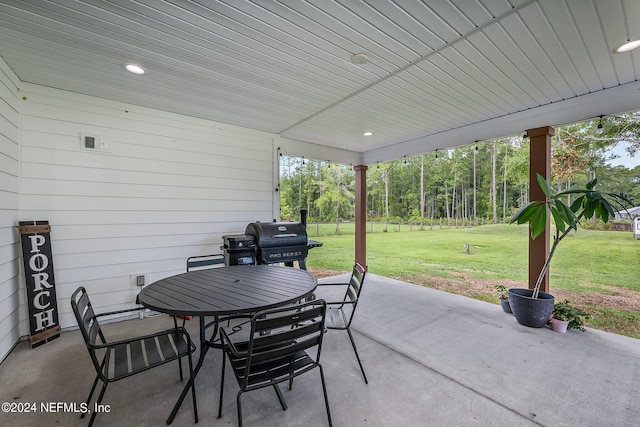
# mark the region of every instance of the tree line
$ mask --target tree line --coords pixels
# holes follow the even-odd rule
[[[428,153],[370,165],[367,174],[367,214],[370,221],[410,221],[418,223],[437,220],[448,224],[459,221],[470,224],[507,222],[516,210],[528,202],[529,170],[529,141],[522,134],[489,141],[481,141],[459,148]],[[624,143],[630,156],[634,156],[640,148],[640,111],[558,127],[552,140],[552,184],[559,189],[569,189],[575,185],[583,185],[591,179],[598,178],[600,190],[623,194],[640,206],[640,166],[630,169],[623,166],[611,166],[612,148],[619,143]],[[352,166],[282,155],[280,165],[281,219],[297,220],[301,208],[307,209],[310,222],[332,222],[351,221],[354,217],[355,177]]]

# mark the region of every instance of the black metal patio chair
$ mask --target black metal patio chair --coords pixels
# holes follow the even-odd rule
[[[345,283],[319,283],[314,296],[322,298],[322,292],[321,288],[327,286],[342,286],[346,287],[342,300],[337,302],[327,301],[326,329],[346,330],[348,334],[359,365],[366,385],[368,382],[350,327],[354,317],[366,274],[366,270],[358,262],[354,266],[349,282]]]
[[[326,306],[322,299],[302,304],[258,312],[252,317],[249,341],[233,342],[224,327],[220,329],[220,337],[226,357],[223,356],[218,418],[222,416],[226,359],[228,359],[240,389],[237,394],[238,424],[242,427],[242,416],[241,395],[246,392],[270,386],[274,388],[283,410],[288,409],[278,384],[292,379],[315,368],[319,368],[329,426],[332,424],[323,369],[320,361]],[[311,351],[313,357],[306,351]]]
[[[84,287],[79,287],[71,296],[71,306],[97,374],[86,402],[87,407],[100,380],[103,384],[95,405],[100,405],[108,384],[137,374],[175,360],[179,362],[180,381],[183,381],[182,364],[182,357],[188,357],[190,377],[193,373],[192,354],[196,349],[186,329],[177,327],[151,334],[115,341],[108,341],[101,328],[98,318],[104,316],[137,311],[142,308],[128,309],[95,314],[88,295]],[[192,386],[192,397],[196,423],[198,419],[196,401],[195,388]],[[97,412],[93,410],[88,426],[93,425]],[[81,419],[87,414],[83,412]]]

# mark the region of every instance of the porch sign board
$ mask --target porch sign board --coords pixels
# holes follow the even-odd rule
[[[22,254],[29,316],[31,348],[33,348],[59,337],[61,329],[59,323],[50,235],[51,228],[48,221],[21,221],[18,228],[21,240]]]

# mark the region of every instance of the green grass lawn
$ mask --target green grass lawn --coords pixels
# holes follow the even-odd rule
[[[421,232],[415,225],[411,233],[406,225],[398,232],[398,225],[390,225],[387,232],[383,232],[382,224],[374,226],[374,233],[367,233],[367,263],[371,273],[420,284],[419,276],[426,275],[447,278],[462,276],[479,279],[510,280],[522,283],[526,288],[528,261],[528,251],[527,226],[505,225],[486,225],[473,228],[451,228],[427,227]],[[564,289],[572,292],[614,294],[619,288],[637,292],[636,298],[640,298],[640,241],[634,240],[630,232],[596,231],[580,229],[576,233],[566,238],[558,248],[551,265],[550,278],[551,294],[556,289]],[[323,242],[323,247],[312,250],[307,261],[308,268],[350,271],[354,257],[353,224],[340,224],[341,235],[334,235],[335,225],[323,224],[318,226],[311,224],[308,229],[310,237]],[[624,310],[606,310],[593,306],[590,311],[592,315],[589,325],[640,338],[640,313]],[[492,295],[473,295],[480,299],[493,301]],[[470,254],[466,254],[465,243],[470,244]],[[618,329],[617,323],[624,323],[623,331]]]

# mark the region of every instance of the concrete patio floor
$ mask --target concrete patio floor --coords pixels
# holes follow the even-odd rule
[[[354,324],[355,338],[369,381],[368,386],[363,381],[346,333],[330,330],[325,337],[322,359],[326,377],[334,426],[528,426],[640,426],[640,341],[591,329],[560,334],[546,328],[534,329],[521,326],[499,306],[370,274],[367,278]],[[86,426],[88,421],[70,412],[43,413],[39,404],[48,402],[79,403],[85,400],[95,374],[78,330],[63,333],[60,338],[32,350],[25,341],[20,343],[0,366],[0,402],[37,403],[37,413],[0,413],[0,426]],[[98,415],[95,426],[162,426],[182,388],[175,365],[170,364],[110,385],[103,400],[111,412]],[[317,370],[296,378],[293,391],[281,387],[290,409],[282,411],[271,388],[243,395],[244,422],[246,426],[327,426],[327,422]],[[213,426],[237,425],[235,402],[237,387],[230,375],[226,378],[223,418],[217,419],[217,409],[221,353],[211,349],[196,381],[200,425]],[[113,337],[130,333],[140,334],[173,325],[167,315],[108,324],[104,329]],[[194,424],[192,404],[188,397],[175,419],[173,426],[190,426]],[[193,337],[197,339],[197,322],[186,322]],[[341,280],[344,276],[320,281]]]

